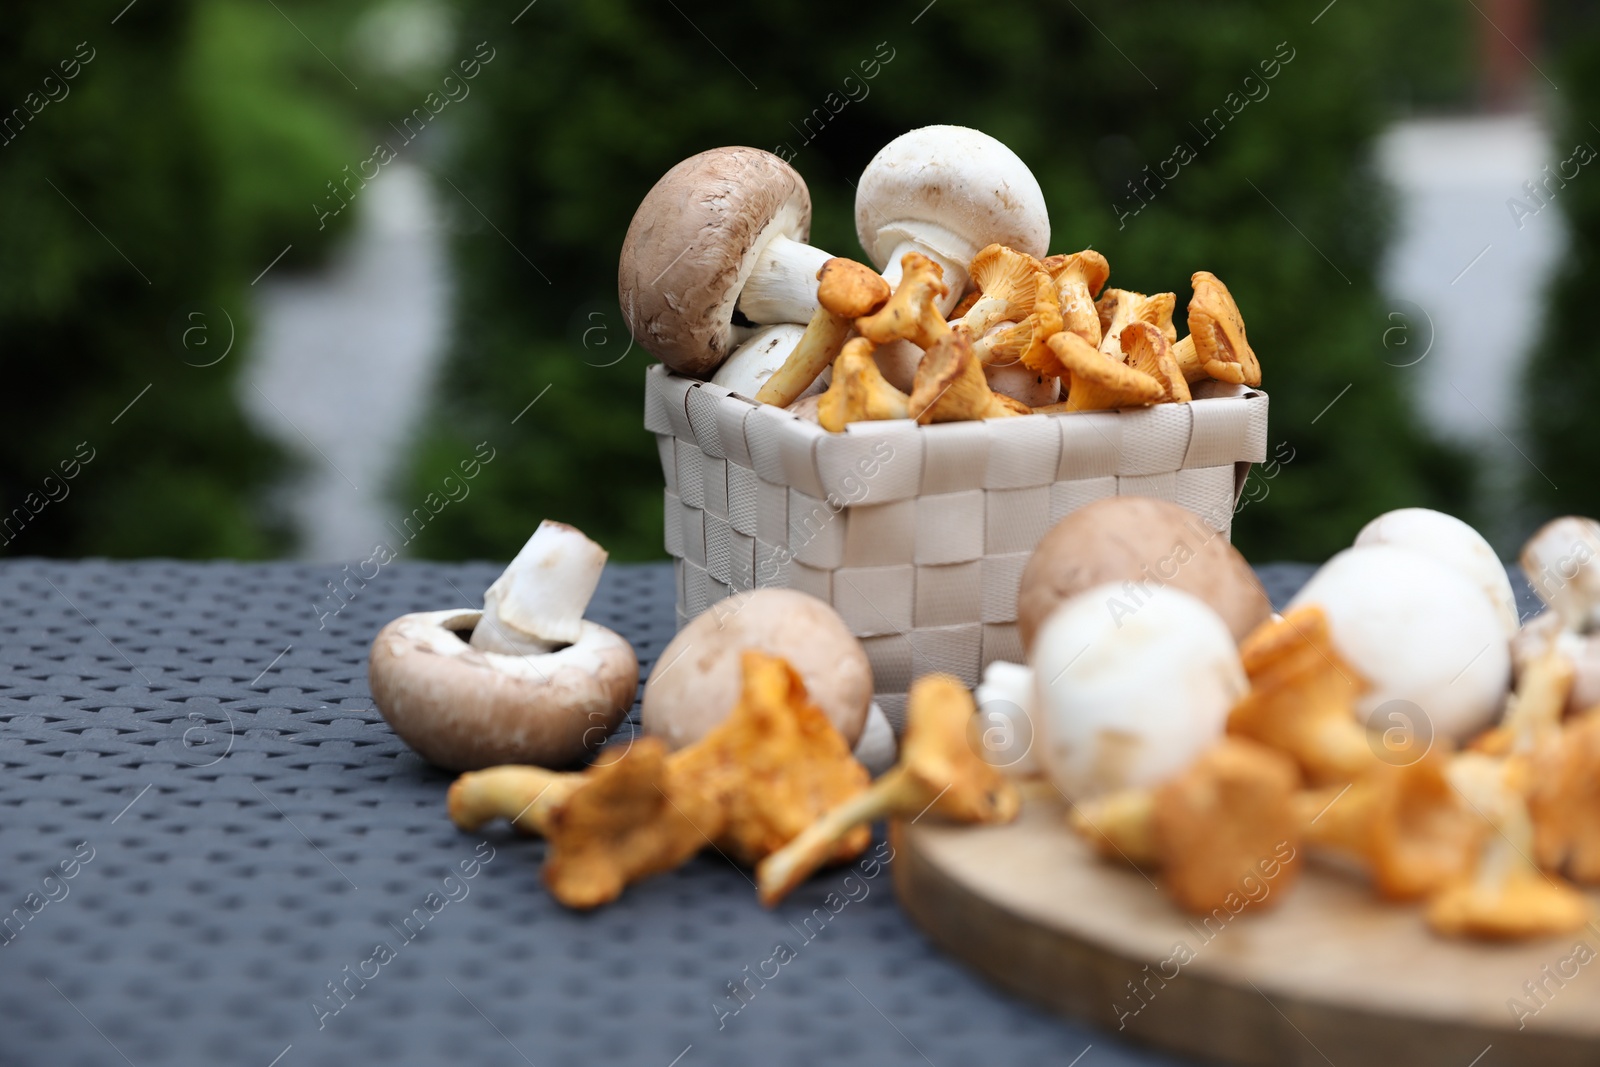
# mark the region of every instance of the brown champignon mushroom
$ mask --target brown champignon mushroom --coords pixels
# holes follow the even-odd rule
[[[695,377],[708,377],[737,344],[736,311],[754,325],[808,321],[817,308],[815,276],[829,254],[806,244],[812,214],[809,193],[799,173],[777,156],[755,148],[731,147],[707,150],[679,163],[662,177],[639,204],[625,238],[619,264],[619,301],[633,338],[671,369]]]
[[[1248,901],[1262,907],[1281,896],[1297,875],[1299,831],[1295,803],[1298,776],[1292,763],[1273,750],[1236,738],[1227,738],[1209,749],[1189,767],[1154,790],[1119,793],[1077,806],[1069,819],[1073,829],[1103,856],[1160,868],[1163,888],[1180,907],[1196,915],[1222,909],[1235,914]],[[1257,898],[1251,897],[1251,883],[1270,884],[1270,890]]]
[[[972,348],[963,331],[952,330],[929,348],[919,368],[907,412],[920,424],[970,420],[1028,414],[1028,409],[1019,402],[991,391],[982,368],[973,355]]]
[[[1120,357],[1115,359],[1092,347],[1077,334],[1063,331],[1048,337],[1047,345],[1056,358],[1060,374],[1068,389],[1067,400],[1051,407],[1051,411],[1069,412],[1107,410],[1128,407],[1148,406],[1162,401],[1164,394],[1161,383],[1139,370],[1121,363]]]
[[[1121,343],[1127,365],[1146,374],[1158,383],[1163,391],[1163,400],[1167,402],[1188,403],[1191,399],[1190,389],[1176,360],[1172,354],[1170,344],[1157,326],[1142,321],[1128,324],[1121,334]]]
[[[1224,537],[1183,506],[1150,498],[1118,497],[1094,502],[1067,515],[1042,538],[1021,577],[1017,618],[1024,649],[1031,649],[1035,635],[1047,616],[1065,599],[1108,582],[1126,583],[1130,607],[1136,607],[1154,586],[1169,585],[1195,596],[1219,613],[1236,640],[1241,640],[1271,615],[1271,604],[1250,566]]]
[[[872,343],[864,338],[855,338],[847,342],[835,362],[832,380],[827,391],[818,398],[816,411],[818,424],[831,432],[842,432],[851,422],[909,418],[909,398],[885,381],[874,359]]]
[[[646,733],[661,737],[673,749],[683,748],[708,734],[734,707],[742,690],[741,653],[753,649],[784,657],[798,671],[812,702],[821,708],[851,747],[859,739],[873,694],[872,672],[864,649],[834,608],[817,598],[793,590],[768,588],[741,593],[720,601],[689,622],[659,654],[643,692],[641,722]]]
[[[764,859],[757,869],[758,892],[762,903],[772,907],[831,857],[840,842],[875,820],[889,816],[908,817],[927,812],[935,816],[966,823],[1003,823],[1014,819],[1021,806],[1015,784],[977,755],[967,737],[977,711],[970,693],[955,677],[934,673],[917,679],[908,695],[905,730],[898,762],[867,790],[833,808],[780,849]]]
[[[839,353],[853,328],[854,320],[874,313],[886,303],[891,294],[888,283],[876,271],[848,259],[834,258],[824,263],[817,276],[819,305],[799,341],[781,368],[770,377],[753,398],[758,402],[787,407],[800,397]]]
[[[1077,253],[1050,256],[1042,264],[1055,285],[1064,329],[1077,334],[1092,346],[1098,348],[1102,339],[1102,329],[1095,301],[1109,278],[1109,265],[1102,253],[1088,249]]]
[[[1189,335],[1174,346],[1174,354],[1190,383],[1208,378],[1231,383],[1258,387],[1261,382],[1261,367],[1246,337],[1242,316],[1227,287],[1214,274],[1199,270],[1191,276],[1193,293],[1188,310]]]
[[[396,733],[428,761],[453,770],[469,770],[510,762],[562,767],[597,749],[630,709],[639,676],[632,645],[613,631],[581,618],[605,560],[604,552],[571,526],[546,522],[490,588],[482,611],[462,609],[408,614],[388,623],[374,639],[369,659],[369,681],[375,704]]]

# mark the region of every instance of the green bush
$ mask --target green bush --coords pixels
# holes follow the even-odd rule
[[[284,457],[245,421],[238,400],[242,355],[249,339],[248,285],[288,244],[294,247],[275,269],[315,260],[337,228],[320,229],[310,205],[362,144],[349,86],[300,32],[333,46],[350,19],[351,5],[280,1],[281,9],[237,0],[173,0],[113,10],[27,4],[0,25],[0,106],[9,108],[0,142],[0,323],[9,398],[6,433],[0,443],[0,544],[8,554],[84,555],[263,556],[282,550],[290,533],[267,512],[263,493],[284,471]]]
[[[1594,475],[1594,454],[1587,440],[1600,410],[1600,345],[1591,318],[1600,281],[1600,137],[1593,124],[1600,111],[1600,14],[1587,5],[1567,3],[1554,8],[1564,29],[1557,42],[1558,53],[1548,70],[1561,89],[1552,99],[1556,107],[1555,160],[1569,160],[1565,180],[1554,162],[1543,195],[1563,216],[1567,226],[1565,258],[1549,285],[1544,326],[1525,369],[1523,423],[1530,440],[1530,468],[1521,472],[1527,511],[1522,517],[1523,533],[1552,517],[1564,514],[1600,515],[1600,485]],[[1574,155],[1579,144],[1588,152]]]
[[[1466,29],[1456,4],[1427,0],[1390,15],[1374,5],[1336,4],[1315,21],[1303,2],[1096,5],[1093,26],[1071,5],[943,0],[920,13],[853,3],[784,0],[745,7],[732,19],[710,4],[649,5],[627,0],[532,6],[513,27],[503,4],[467,0],[466,40],[488,39],[503,56],[478,84],[479,98],[459,111],[459,146],[444,172],[475,207],[462,213],[477,229],[459,238],[458,330],[436,415],[423,439],[405,505],[416,503],[480,440],[499,450],[469,507],[446,511],[416,545],[434,557],[509,557],[543,515],[577,522],[623,558],[661,555],[661,482],[652,440],[641,428],[642,378],[650,357],[629,343],[615,305],[615,257],[634,208],[656,178],[681,157],[718,144],[750,144],[793,156],[815,199],[814,242],[839,254],[862,256],[853,232],[852,181],[879,147],[906,129],[939,121],[978,126],[1012,146],[1037,173],[1051,209],[1054,251],[1093,245],[1109,256],[1115,285],[1188,295],[1188,274],[1206,267],[1227,281],[1244,309],[1272,397],[1272,439],[1295,456],[1239,518],[1236,540],[1258,559],[1326,557],[1379,510],[1411,503],[1463,509],[1470,487],[1469,464],[1420,428],[1399,370],[1384,365],[1387,319],[1373,282],[1387,216],[1383,192],[1367,166],[1373,140],[1395,100],[1432,103],[1460,97]],[[1120,227],[1115,204],[1186,139],[1197,156]],[[1244,92],[1256,93],[1207,145],[1191,127]],[[1277,55],[1276,78],[1260,80]]]

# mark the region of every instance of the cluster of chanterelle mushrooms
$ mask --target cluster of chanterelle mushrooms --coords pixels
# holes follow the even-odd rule
[[[1193,274],[1187,336],[1179,341],[1173,319],[1177,295],[1108,288],[1109,264],[1094,249],[1045,257],[1051,232],[1040,185],[1020,159],[993,137],[964,127],[934,126],[911,131],[885,146],[864,169],[856,194],[856,232],[876,270],[806,244],[811,220],[810,195],[800,175],[778,156],[745,146],[709,150],[677,164],[645,195],[630,225],[619,262],[619,298],[633,336],[673,371],[719,384],[757,401],[784,407],[835,432],[858,420],[913,418],[924,423],[1188,402],[1194,382],[1260,385],[1261,373],[1234,299],[1219,278],[1203,270]]]
[[[1102,857],[1153,869],[1180,908],[1226,922],[1246,909],[1270,907],[1285,895],[1308,855],[1343,873],[1358,871],[1383,900],[1421,902],[1427,925],[1442,936],[1506,939],[1567,933],[1591,920],[1590,903],[1573,883],[1600,884],[1600,543],[1600,523],[1564,518],[1544,527],[1523,550],[1521,565],[1549,610],[1520,627],[1507,573],[1481,535],[1455,518],[1422,508],[1381,515],[1317,572],[1280,615],[1273,614],[1241,557],[1173,504],[1117,498],[1075,511],[1045,537],[1023,575],[1018,614],[1029,665],[992,664],[977,692],[981,720],[1005,719],[1008,742],[987,756],[1014,774],[1044,773],[1071,802],[1070,824]]]
[[[944,674],[922,677],[908,699],[907,727],[899,751],[888,721],[872,699],[873,679],[865,651],[836,612],[822,600],[791,590],[765,589],[734,596],[696,618],[663,650],[644,689],[640,736],[612,735],[634,700],[638,674],[634,651],[624,638],[581,617],[601,578],[606,552],[571,526],[546,521],[487,592],[483,608],[407,614],[384,627],[371,648],[370,681],[376,704],[398,734],[429,761],[464,773],[449,790],[448,813],[460,827],[473,830],[499,817],[548,840],[543,877],[552,894],[568,907],[591,908],[615,899],[630,882],[679,866],[704,847],[755,869],[763,902],[774,904],[822,864],[852,860],[866,848],[873,818],[922,812],[967,822],[1006,820],[1018,811],[1016,787],[967,745],[975,705],[964,686]],[[585,770],[564,770],[593,754]]]

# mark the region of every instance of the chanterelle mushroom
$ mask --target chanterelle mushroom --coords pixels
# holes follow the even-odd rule
[[[1123,328],[1121,342],[1127,365],[1146,374],[1159,384],[1163,392],[1163,401],[1187,404],[1192,399],[1189,387],[1172,353],[1170,344],[1157,326],[1144,322],[1134,322]]]
[[[1246,338],[1242,316],[1227,287],[1214,274],[1199,270],[1191,276],[1193,293],[1188,310],[1189,335],[1175,345],[1174,354],[1190,382],[1208,378],[1231,383],[1257,386],[1261,384],[1261,366]]]
[[[1144,372],[1121,362],[1120,357],[1115,359],[1092,347],[1077,334],[1063,331],[1048,337],[1047,344],[1059,362],[1060,374],[1067,383],[1068,395],[1060,410],[1067,412],[1105,410],[1126,407],[1148,406],[1163,401],[1165,393],[1162,384]]]
[[[1103,255],[1091,248],[1078,253],[1050,256],[1043,261],[1043,266],[1054,282],[1064,329],[1079,335],[1092,347],[1098,348],[1102,339],[1102,329],[1095,301],[1109,278],[1109,265]]]
[[[888,284],[880,275],[863,265],[847,259],[837,258],[826,261],[818,274],[818,298],[820,306],[782,367],[769,378],[754,397],[757,401],[786,407],[804,394],[839,353],[853,327],[855,319],[870,315],[882,307],[891,296]]]
[[[1535,855],[1541,866],[1553,871],[1564,871],[1579,883],[1600,884],[1600,708],[1582,715],[1537,749],[1532,758],[1533,773],[1529,804],[1535,830]]]
[[[673,767],[660,740],[645,738],[636,740],[619,758],[601,761],[582,773],[554,774],[534,767],[504,766],[463,775],[450,788],[448,801],[451,818],[464,830],[474,830],[492,819],[504,817],[523,829],[543,834],[550,842],[543,877],[553,896],[568,907],[587,909],[615,900],[627,884],[681,865],[720,831],[721,808],[691,775]]]
[[[915,250],[940,264],[948,290],[938,309],[947,314],[968,288],[967,266],[980,249],[994,242],[1038,258],[1045,254],[1049,243],[1048,210],[1038,182],[1014,152],[992,137],[965,127],[942,125],[921,128],[901,135],[879,151],[863,171],[856,193],[856,229],[862,246],[892,284],[897,281],[904,253]]]
[[[545,522],[486,594],[484,611],[463,609],[407,614],[387,624],[373,640],[368,678],[375,704],[398,735],[430,762],[463,771],[505,763],[568,765],[599,746],[631,708],[639,676],[632,645],[615,633],[581,617],[605,562],[605,552],[569,525]]]
[[[1298,875],[1299,863],[1295,791],[1299,779],[1291,762],[1269,749],[1237,738],[1224,738],[1156,788],[1116,793],[1076,806],[1069,823],[1102,856],[1160,868],[1163,887],[1179,906],[1198,916],[1222,909],[1233,915],[1249,904],[1270,908]],[[1257,886],[1268,887],[1258,897]]]
[[[753,866],[795,837],[824,812],[866,790],[870,778],[826,714],[812,703],[799,676],[784,658],[749,649],[741,654],[742,689],[728,716],[697,742],[672,754],[671,765],[721,806],[721,829],[709,832],[719,849],[738,863]],[[864,830],[839,839],[827,858],[846,861],[863,851],[871,836]]]
[[[807,244],[811,215],[810,195],[800,174],[777,156],[755,148],[731,147],[707,150],[677,164],[656,183],[638,207],[626,235],[619,263],[619,301],[634,339],[673,370],[696,377],[708,376],[727,356],[736,343],[735,311],[756,325],[808,322],[817,308],[817,272],[830,255]]]
[[[1127,593],[1121,585],[1105,584],[1081,592],[1055,609],[1035,635],[1029,655],[1037,689],[1039,761],[1058,788],[1074,801],[1131,788],[1150,788],[1173,775],[1222,737],[1230,709],[1246,690],[1246,679],[1233,638],[1217,613],[1193,596],[1172,587],[1157,588],[1137,606],[1125,609]]]
[[[971,345],[962,331],[951,331],[929,348],[918,370],[914,388],[908,404],[908,414],[921,424],[1011,416],[1029,413],[1027,408],[1019,402],[990,390],[981,366],[973,356]]]
[[[1290,603],[1291,608],[1314,603],[1325,611],[1334,647],[1371,687],[1357,704],[1365,723],[1381,730],[1395,724],[1389,718],[1402,711],[1413,728],[1426,728],[1462,743],[1490,723],[1503,704],[1510,680],[1509,643],[1495,605],[1477,583],[1456,568],[1409,548],[1380,544],[1346,549],[1323,565]]]
[[[1156,326],[1170,342],[1176,342],[1176,331],[1172,324],[1172,315],[1175,308],[1175,293],[1161,293],[1150,295],[1119,289],[1105,289],[1096,304],[1102,333],[1100,351],[1119,362],[1124,355],[1120,342],[1122,331],[1133,322],[1145,322]]]
[[[832,856],[837,844],[874,820],[888,816],[914,816],[924,813],[961,822],[998,823],[1013,820],[1021,805],[1015,785],[975,754],[968,739],[975,710],[971,695],[956,678],[935,673],[916,679],[908,696],[906,727],[898,763],[862,793],[831,809],[782,848],[766,858],[757,869],[758,893],[763,904],[774,905]]]
[[[997,244],[991,244],[980,250],[969,266],[971,279],[979,287],[978,298],[958,321],[972,340],[980,338],[992,327],[1003,321],[1018,322],[1033,311],[1036,289],[1033,277],[1043,269],[1034,257]]]
[[[767,588],[741,593],[717,603],[687,624],[659,655],[642,694],[641,724],[647,733],[662,737],[674,750],[689,745],[709,733],[736,704],[742,691],[741,653],[752,648],[785,658],[799,674],[812,702],[822,709],[851,747],[859,739],[873,693],[871,668],[864,649],[832,606],[810,595],[787,589]]]
[[[909,418],[909,398],[884,380],[873,357],[873,344],[864,338],[855,338],[847,343],[835,362],[833,377],[828,389],[818,400],[818,424],[831,432],[842,432],[849,423],[860,421]]]
[[[1036,271],[1033,280],[1035,292],[1030,311],[1020,321],[1004,323],[973,342],[974,355],[983,363],[997,365],[1021,364],[1038,375],[1059,376],[1063,369],[1060,362],[1048,345],[1048,339],[1062,330],[1062,320],[1054,287],[1044,271]]]
[[[1118,617],[1129,618],[1156,588],[1166,584],[1198,597],[1221,615],[1235,641],[1241,641],[1271,615],[1271,604],[1250,566],[1226,538],[1185,507],[1152,498],[1125,496],[1096,501],[1067,515],[1043,537],[1023,571],[1017,609],[1019,633],[1025,649],[1032,649],[1035,635],[1047,616],[1064,600],[1105,582],[1121,583],[1119,597],[1113,606]]]
[[[897,340],[905,340],[925,349],[950,332],[950,327],[938,309],[938,303],[948,289],[942,278],[942,270],[937,262],[914,252],[907,252],[903,258],[903,270],[888,301],[875,313],[858,319],[856,325],[862,336],[879,345],[886,345]]]

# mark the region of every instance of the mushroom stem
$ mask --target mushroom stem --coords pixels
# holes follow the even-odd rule
[[[513,655],[543,654],[556,650],[550,646],[577,643],[582,633],[583,615],[604,569],[608,553],[577,529],[567,524],[545,520],[485,594],[483,617],[468,643],[477,650]]]
[[[925,806],[931,798],[923,795],[915,778],[901,765],[896,765],[874,782],[868,789],[827,812],[779,850],[762,861],[757,870],[759,899],[769,908],[785,897],[811,874],[827,862],[846,835],[856,828],[900,812],[919,802]]]
[[[962,297],[971,282],[965,259],[947,257],[918,240],[904,238],[894,249],[882,274],[884,278],[892,288],[898,288],[904,272],[903,256],[910,253],[918,253],[931,260],[941,268],[941,276],[948,289],[936,298],[934,305],[941,315],[948,316]]]
[[[1509,735],[1513,752],[1529,752],[1540,740],[1552,736],[1559,731],[1562,715],[1575,680],[1576,671],[1572,660],[1557,647],[1553,645],[1550,651],[1527,666],[1519,680],[1519,685],[1508,703],[1503,728]]]
[[[992,391],[963,331],[950,331],[930,347],[918,369],[914,389],[909,400],[908,413],[920,424],[1002,417],[1029,413],[1025,405]]]
[[[878,274],[865,266],[846,259],[830,258],[818,271],[818,306],[803,334],[781,368],[767,380],[755,397],[758,402],[786,407],[795,401],[836,357],[852,330],[856,318],[869,315],[881,308],[891,295],[888,285]]]
[[[846,344],[837,359],[832,382],[828,390],[819,398],[818,413],[820,426],[831,432],[842,432],[850,422],[909,418],[908,398],[888,383],[881,374],[872,356],[873,345],[864,338],[855,338]]]
[[[778,233],[770,238],[757,256],[754,267],[736,302],[736,309],[752,322],[763,325],[784,322],[808,322],[818,308],[817,277],[824,263],[832,257],[826,251]]]
[[[447,805],[450,818],[462,830],[473,831],[498,818],[505,818],[522,831],[544,834],[548,831],[550,816],[584,781],[582,773],[556,772],[533,766],[506,765],[460,775],[448,790]]]

